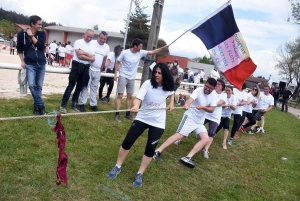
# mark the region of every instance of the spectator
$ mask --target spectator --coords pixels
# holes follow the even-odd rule
[[[282,98],[282,107],[281,111],[283,112],[285,109],[285,112],[288,112],[288,103],[289,99],[293,96],[292,92],[287,88],[289,87],[285,87],[285,89],[281,92]]]
[[[210,77],[211,77],[217,80],[217,79],[221,78],[220,77],[218,70],[218,67],[216,66],[213,67],[215,68],[211,70],[211,72]]]
[[[280,95],[280,91],[277,83],[274,89],[272,94],[274,98],[274,109],[276,109],[277,105]]]
[[[16,43],[13,38],[12,38],[10,42],[10,54],[13,54],[14,56],[14,51],[16,47]]]
[[[54,58],[55,60],[56,55],[56,51],[57,47],[56,40],[54,40],[49,46],[49,51],[51,55],[50,56],[50,65],[52,65]]]
[[[59,58],[59,66],[65,66],[65,59],[66,49],[64,45],[65,44],[60,44],[62,45],[58,48]]]
[[[73,57],[74,52],[74,48],[71,46],[71,42],[69,41],[68,40],[66,47],[65,46],[66,50],[66,62],[67,66],[69,66]]]

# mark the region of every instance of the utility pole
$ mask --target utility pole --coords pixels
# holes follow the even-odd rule
[[[129,23],[131,14],[131,9],[133,0],[131,0],[129,11],[127,18],[126,29],[124,38],[123,47],[125,50],[127,37]]]
[[[164,0],[155,0],[151,23],[150,31],[148,39],[147,48],[147,50],[153,50],[157,48],[158,36],[159,34],[161,21],[164,3]],[[149,66],[154,62],[155,62],[156,55],[149,55],[145,58],[142,76],[141,85],[151,76],[150,70]]]

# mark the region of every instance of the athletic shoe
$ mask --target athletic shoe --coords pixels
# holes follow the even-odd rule
[[[100,97],[99,102],[105,104],[107,103],[104,97],[102,98],[101,99]]]
[[[85,105],[83,104],[81,105],[79,105],[79,111],[82,112],[86,112]]]
[[[230,138],[227,143],[229,144],[227,145],[232,145],[232,143],[233,139],[231,138]]]
[[[110,98],[105,97],[105,100],[107,104],[109,103],[110,99]]]
[[[264,129],[262,127],[261,129],[261,133],[265,133]]]
[[[246,134],[246,131],[244,127],[242,126],[241,125],[240,129],[243,134]]]
[[[181,142],[181,140],[177,140],[173,143],[176,145],[179,145]]]
[[[227,149],[226,143],[224,143],[222,144],[223,148],[223,149]]]
[[[130,120],[133,121],[135,119],[130,115],[125,115],[125,118]]]
[[[111,180],[112,179],[116,178],[119,173],[121,172],[121,168],[116,167],[118,166],[113,166],[115,167],[109,172],[108,176]]]
[[[34,106],[33,111],[34,115],[36,116],[40,115],[39,112],[38,106]]]
[[[248,134],[254,134],[253,130],[251,128],[249,131],[248,129]]]
[[[90,106],[90,108],[91,110],[97,112],[95,111],[99,111],[100,110],[96,107],[98,106]]]
[[[77,106],[72,106],[71,109],[75,112],[77,113],[80,112],[76,107]]]
[[[60,112],[64,114],[68,113],[67,112],[66,108],[62,106],[60,106]]]
[[[141,187],[142,185],[142,178],[143,174],[139,173],[138,172],[135,176],[135,181],[133,183],[134,186]]]
[[[209,155],[207,154],[210,152],[203,150],[203,154],[204,158],[209,159]]]
[[[115,115],[115,122],[116,120],[119,124],[121,122],[120,117],[120,115]]]
[[[265,130],[261,127],[258,128],[256,133],[262,132],[262,130]]]
[[[195,166],[195,165],[192,158],[190,157],[182,157],[180,160],[181,163],[190,168],[194,168]]]
[[[158,151],[156,151],[153,156],[153,159],[157,161],[161,161],[162,163],[163,159],[161,157],[161,153]]]

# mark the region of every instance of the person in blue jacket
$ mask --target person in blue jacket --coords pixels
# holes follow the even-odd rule
[[[44,103],[42,99],[42,88],[44,80],[46,59],[45,56],[45,45],[46,35],[44,31],[42,31],[42,18],[36,15],[34,15],[29,18],[29,22],[30,28],[25,29],[20,31],[17,36],[17,51],[19,55],[21,62],[21,68],[26,69],[26,74],[30,91],[34,100],[34,115],[45,115],[45,108]]]

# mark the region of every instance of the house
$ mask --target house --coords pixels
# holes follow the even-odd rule
[[[65,42],[70,41],[73,45],[76,40],[77,40],[82,38],[87,29],[85,28],[79,28],[63,26],[47,26],[49,27],[45,27],[46,37],[46,43],[50,43],[55,40],[58,42],[67,43]],[[124,37],[121,33],[113,32],[106,31],[108,35],[107,43],[112,51],[114,47],[118,45],[122,45],[123,43]],[[99,30],[94,30],[94,38],[92,39],[97,39],[97,38],[101,31]]]
[[[268,80],[262,77],[250,77],[246,79],[246,83],[248,88],[253,88],[256,84],[263,83],[265,85],[269,85],[268,82]]]

